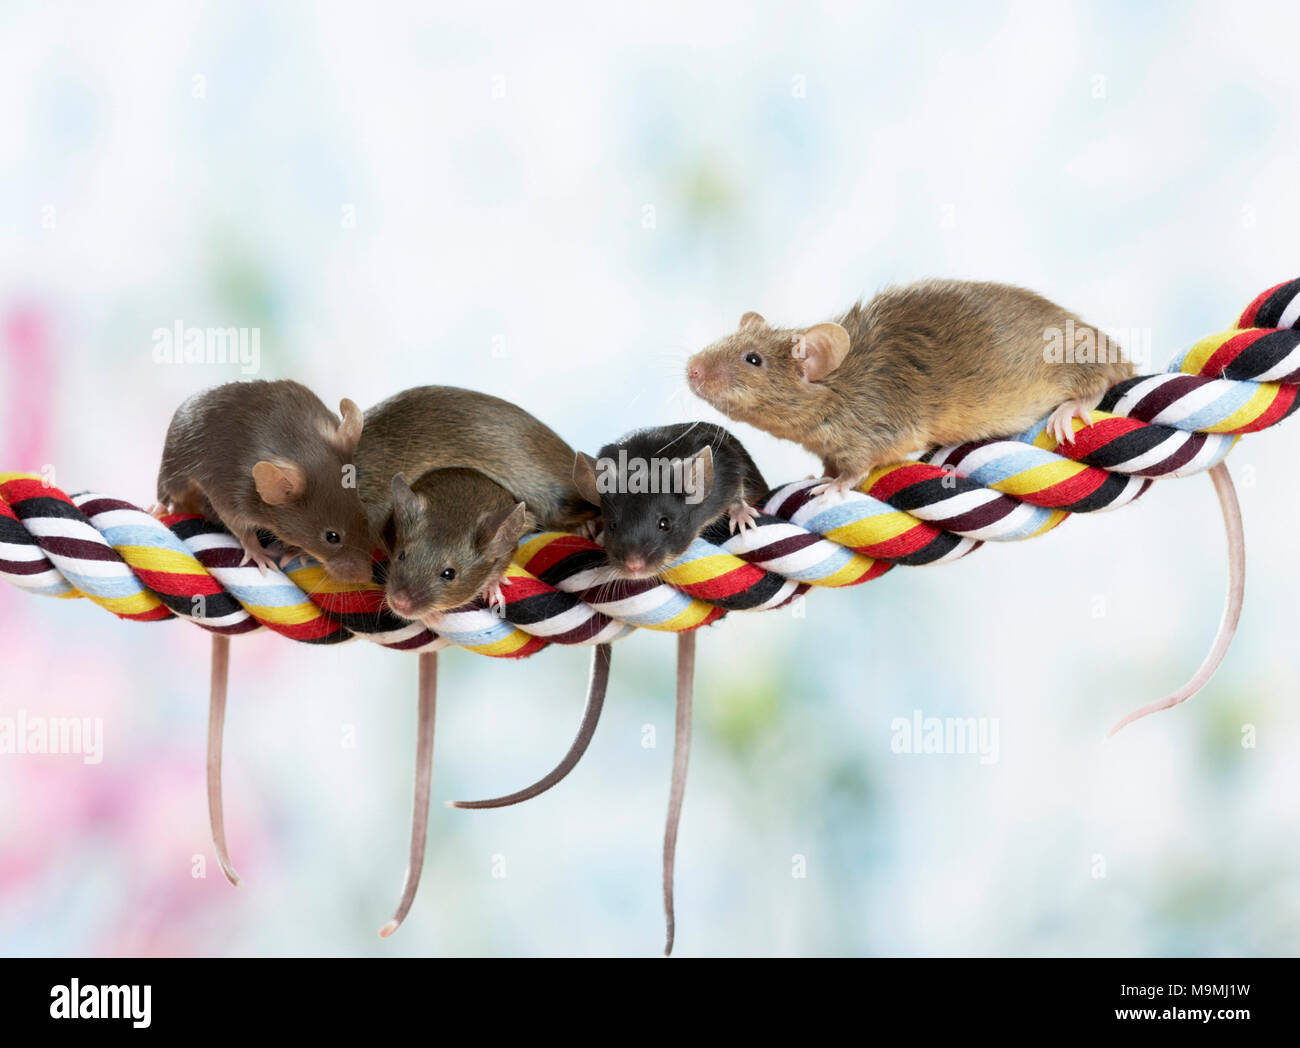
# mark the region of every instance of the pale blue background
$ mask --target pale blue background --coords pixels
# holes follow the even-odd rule
[[[174,324],[261,327],[264,377],[296,376],[325,397],[371,403],[408,383],[461,383],[517,400],[589,452],[632,426],[714,415],[682,390],[682,360],[753,308],[784,324],[816,321],[890,281],[945,274],[1026,283],[1105,327],[1150,329],[1155,363],[1230,322],[1256,291],[1295,275],[1300,9],[1292,3],[685,4],[191,4],[0,6],[0,311],[42,318],[48,351],[34,364],[10,346],[0,367],[0,470],[56,466],[59,483],[148,502],[169,413],[189,391],[239,376],[233,368],[153,365],[150,332]],[[1240,634],[1219,676],[1191,704],[1101,740],[1117,716],[1179,684],[1198,663],[1219,616],[1225,553],[1210,486],[1203,478],[1164,483],[1133,507],[931,570],[901,568],[858,590],[813,595],[805,615],[734,616],[700,638],[697,738],[678,856],[679,954],[1294,954],[1300,941],[1295,605],[1296,433],[1293,423],[1246,440],[1233,454],[1247,520],[1251,576]],[[227,766],[230,845],[246,886],[191,878],[191,855],[209,852],[202,781],[207,637],[189,626],[124,624],[86,603],[43,600],[0,590],[0,710],[104,717],[106,760],[94,768],[70,758],[0,757],[0,953],[654,955],[661,944],[658,859],[671,745],[671,638],[646,632],[618,645],[607,713],[584,764],[540,801],[495,814],[434,810],[425,882],[406,928],[380,942],[404,869],[413,742],[414,658],[358,644],[322,651],[262,635],[236,641]],[[506,791],[531,780],[562,754],[578,716],[587,652],[551,650],[523,665],[454,652],[444,658],[435,787],[438,800]],[[890,720],[914,711],[1000,719],[1001,760],[890,754]],[[773,482],[812,472],[810,456],[743,427],[737,430]]]

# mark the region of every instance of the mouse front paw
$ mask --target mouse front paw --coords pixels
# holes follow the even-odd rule
[[[270,570],[279,570],[275,559],[261,544],[254,533],[240,538],[241,546],[245,555],[240,564],[240,568],[251,564],[258,567],[263,576]]]
[[[484,592],[488,607],[500,618],[505,618],[506,600],[502,587],[509,585],[510,579],[504,576],[488,587]]]
[[[278,570],[278,566],[274,558],[269,555],[260,545],[251,550],[248,546],[244,547],[245,556],[239,565],[243,567],[251,564],[257,567],[264,576],[270,571]]]
[[[732,505],[727,511],[730,533],[734,534],[739,530],[742,534],[747,530],[757,529],[757,522],[760,515],[756,509],[747,503],[741,502]]]

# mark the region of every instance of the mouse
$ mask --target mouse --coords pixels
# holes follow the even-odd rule
[[[320,561],[326,572],[343,582],[371,581],[372,533],[354,482],[351,460],[361,436],[363,417],[354,401],[343,399],[336,417],[308,387],[291,380],[230,382],[192,395],[176,410],[167,432],[158,475],[156,513],[197,514],[230,530],[241,543],[246,558],[264,573],[276,563],[259,541],[258,529],[270,531],[284,546],[282,557],[303,550]],[[226,848],[221,784],[222,744],[229,675],[229,637],[214,633],[211,660],[207,770],[210,827],[220,868],[232,886],[240,883]]]
[[[386,575],[385,602],[403,619],[423,621],[462,606],[484,594],[493,607],[504,606],[501,582],[521,537],[535,528],[535,520],[527,511],[526,505],[479,471],[460,467],[426,471],[411,485],[400,471],[391,479],[392,502],[390,554]]]
[[[706,423],[684,423],[636,431],[602,449],[598,460],[579,452],[573,459],[573,480],[579,492],[590,505],[600,508],[606,556],[613,577],[631,579],[649,579],[682,554],[701,533],[725,520],[730,531],[752,529],[759,514],[749,502],[767,492],[767,486],[750,455],[737,439],[722,427]],[[579,729],[564,758],[549,774],[521,791],[488,800],[451,802],[455,808],[479,809],[517,804],[552,788],[576,766],[589,744],[599,721],[609,670],[608,644],[595,651],[587,702]],[[635,471],[655,492],[621,490],[641,487],[630,478]]]
[[[1050,413],[1049,431],[1064,443],[1073,440],[1072,419],[1086,420],[1109,387],[1137,372],[1109,338],[1071,313],[1027,289],[988,282],[931,280],[888,289],[832,320],[803,328],[773,327],[757,311],[744,314],[736,331],[690,357],[686,367],[689,389],[727,416],[799,443],[821,458],[828,481],[817,493],[849,491],[862,483],[874,468],[927,448],[1019,433]],[[1050,332],[1071,332],[1094,347],[1105,362],[1052,362],[1045,350]]]
[[[708,527],[725,518],[730,532],[753,528],[759,514],[751,503],[769,489],[748,451],[732,433],[717,424],[693,422],[638,429],[603,447],[596,459],[579,452],[574,464],[574,480],[582,497],[599,508],[603,543],[610,568],[618,576],[631,579],[653,578],[686,551]]]
[[[362,433],[364,418],[354,402],[345,398],[336,417],[308,387],[291,380],[230,382],[192,395],[178,408],[167,432],[157,482],[158,504],[175,513],[195,513],[227,527],[241,543],[247,558],[264,572],[276,564],[258,540],[258,529],[272,533],[290,551],[303,551],[318,560],[330,576],[345,583],[370,582],[373,533],[360,500],[353,462]]]
[[[758,512],[751,503],[767,493],[769,487],[750,454],[733,434],[717,424],[694,422],[639,429],[601,448],[597,458],[578,453],[574,467],[574,480],[583,497],[600,508],[601,536],[612,573],[626,579],[652,579],[684,554],[696,539],[725,523],[730,534],[756,528]],[[676,848],[690,751],[696,633],[688,631],[678,634],[672,779],[664,836],[662,879],[666,932],[664,955],[671,955],[675,937],[674,877]]]
[[[402,618],[425,620],[482,596],[499,609],[504,603],[505,573],[520,538],[531,530],[588,531],[597,511],[580,496],[573,482],[574,450],[540,420],[508,401],[472,390],[446,386],[420,386],[400,392],[367,410],[357,456],[359,489],[368,519],[388,552],[384,600]],[[609,643],[594,646],[590,687],[579,736],[597,719],[604,700],[612,652]],[[490,808],[516,803],[543,792],[567,773],[566,761],[535,784],[509,795],[478,802],[460,802],[459,807]],[[397,915],[380,932],[391,936],[407,913],[418,887],[421,865],[411,860]],[[417,804],[412,826],[412,856],[423,849],[425,826]],[[429,782],[432,745],[418,750],[417,784]],[[420,705],[418,737],[432,737],[432,708]]]
[[[377,534],[384,530],[393,510],[392,478],[399,473],[413,481],[431,470],[457,467],[476,470],[523,502],[539,527],[567,531],[581,530],[596,514],[581,497],[572,483],[573,450],[551,429],[523,409],[503,399],[472,390],[446,386],[420,386],[400,392],[367,410],[356,456],[358,485],[367,516]]]
[[[774,327],[757,311],[743,314],[736,331],[689,357],[685,375],[690,390],[728,417],[798,443],[821,458],[826,479],[810,491],[842,497],[860,486],[873,469],[925,449],[1020,434],[1047,416],[1046,430],[1059,447],[1072,444],[1109,388],[1137,373],[1113,340],[1072,313],[1027,289],[993,282],[927,280],[888,289],[831,320],[806,327]],[[1227,598],[1219,630],[1206,659],[1190,681],[1167,698],[1135,712],[1111,729],[1111,734],[1138,717],[1184,702],[1210,679],[1230,645],[1240,613],[1244,589],[1244,543],[1240,514],[1225,463],[1209,470],[1225,521],[1229,549]]]

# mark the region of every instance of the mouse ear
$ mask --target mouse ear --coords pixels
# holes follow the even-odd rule
[[[684,461],[684,485],[689,502],[697,503],[703,500],[713,488],[714,476],[714,463],[711,445],[706,445],[699,452]]]
[[[277,506],[296,500],[302,496],[306,489],[305,476],[301,467],[294,463],[282,460],[272,461],[263,460],[256,463],[252,470],[253,480],[260,498],[268,505]]]
[[[804,382],[814,382],[822,380],[838,368],[848,353],[850,346],[850,340],[847,330],[840,325],[832,322],[817,325],[794,337],[792,353]]]
[[[596,461],[589,456],[581,452],[577,452],[575,456],[573,479],[578,492],[585,501],[596,506],[600,506],[600,496],[597,485],[596,471],[597,465]]]
[[[739,330],[744,331],[755,328],[767,327],[767,323],[764,317],[760,314],[753,311],[749,311],[744,314],[741,319],[739,325]]]
[[[343,398],[340,403],[340,414],[342,421],[337,430],[337,436],[341,444],[350,452],[355,451],[359,443],[363,426],[363,415],[356,403],[347,398]]]
[[[480,526],[480,538],[485,540],[485,554],[491,560],[513,553],[519,541],[529,526],[529,521],[525,503],[521,502],[510,509],[493,514],[484,519]]]
[[[416,503],[417,498],[403,474],[398,472],[391,480],[391,489],[395,506],[405,509],[409,509]]]

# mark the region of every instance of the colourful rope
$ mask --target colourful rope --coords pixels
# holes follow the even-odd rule
[[[1088,428],[1075,421],[1076,442],[1059,447],[1041,422],[1017,437],[947,447],[874,471],[859,491],[842,500],[809,497],[813,479],[788,484],[764,496],[757,528],[732,536],[716,525],[656,580],[608,580],[600,547],[581,536],[537,533],[522,541],[507,576],[503,617],[478,602],[440,617],[436,630],[398,619],[382,607],[379,587],[335,584],[314,561],[293,560],[282,573],[241,566],[242,549],[227,531],[193,516],[154,517],[130,503],[93,493],[70,496],[33,474],[0,474],[0,577],[29,592],[56,597],[86,597],[122,618],[147,622],[181,616],[217,633],[236,634],[265,628],[307,643],[339,643],[359,636],[390,648],[420,652],[452,644],[495,657],[524,658],[550,644],[594,644],[617,640],[636,628],[681,632],[709,624],[730,611],[756,611],[785,605],[812,588],[859,585],[898,565],[930,565],[956,560],[988,541],[1010,541],[1041,535],[1075,513],[1117,509],[1144,494],[1155,478],[1187,476],[1222,462],[1240,435],[1272,426],[1296,410],[1300,379],[1300,279],[1270,288],[1255,298],[1232,329],[1197,342],[1164,373],[1128,379],[1108,391]]]

